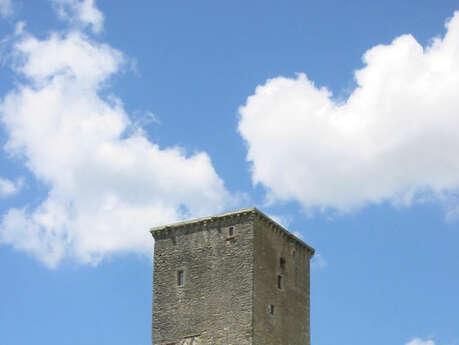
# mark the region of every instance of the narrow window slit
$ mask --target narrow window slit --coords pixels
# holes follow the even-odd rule
[[[280,275],[278,275],[277,279],[277,283],[278,289],[282,289],[282,285],[283,281],[282,280],[282,276]]]
[[[177,273],[177,285],[179,286],[183,286],[184,282],[184,272],[183,270],[179,270]]]

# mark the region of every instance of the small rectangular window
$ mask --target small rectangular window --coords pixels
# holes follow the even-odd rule
[[[280,260],[280,267],[283,271],[285,268],[286,262],[285,258],[281,257]]]
[[[177,272],[177,285],[179,286],[183,286],[184,282],[184,272],[185,271],[181,270]]]
[[[228,235],[231,237],[234,236],[234,227],[229,227]]]
[[[282,283],[283,285],[282,276],[280,275],[278,275],[277,283],[278,289],[282,289]]]
[[[269,313],[272,315],[274,315],[274,305],[270,304],[269,307]]]

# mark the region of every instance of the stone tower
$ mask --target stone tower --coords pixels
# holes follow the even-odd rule
[[[310,345],[310,294],[310,259],[315,252],[312,248],[255,208],[250,208],[210,217],[197,219],[151,229],[155,241],[153,298],[152,345]]]

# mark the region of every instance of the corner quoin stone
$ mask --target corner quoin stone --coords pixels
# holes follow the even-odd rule
[[[310,260],[315,250],[254,207],[218,215],[152,228],[151,232],[155,240],[154,259],[152,335],[152,345],[310,345]]]

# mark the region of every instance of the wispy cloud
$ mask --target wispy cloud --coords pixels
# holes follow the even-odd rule
[[[435,342],[432,340],[424,340],[420,338],[415,338],[405,344],[406,345],[435,345]]]
[[[17,193],[22,187],[22,180],[17,180],[16,182],[0,177],[0,197],[4,197],[12,195]]]
[[[303,241],[304,237],[303,234],[298,231],[294,231],[293,234],[300,239],[302,239]]]
[[[328,265],[328,263],[321,253],[315,253],[311,261],[311,264],[312,268],[319,269],[325,269]]]
[[[289,225],[290,225],[292,220],[290,216],[284,215],[269,214],[268,216],[280,225],[288,229]]]
[[[0,0],[0,16],[4,17],[5,18],[9,16],[13,13],[12,1],[10,0]]]
[[[95,5],[95,0],[52,0],[57,10],[59,17],[73,25],[81,26],[83,27],[90,26],[94,33],[98,33],[102,31],[104,22],[104,15]]]

